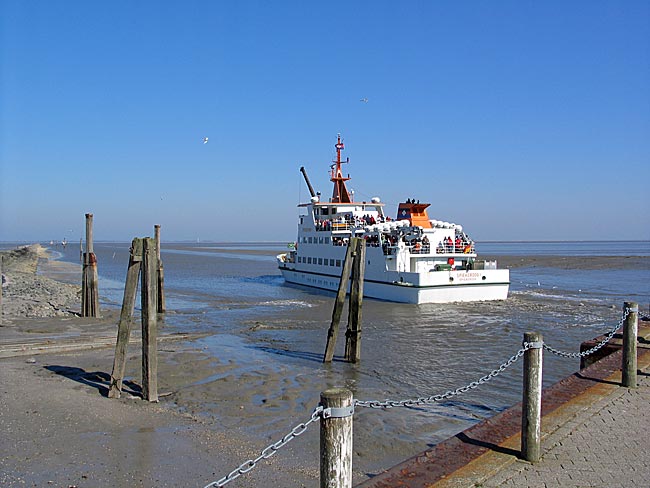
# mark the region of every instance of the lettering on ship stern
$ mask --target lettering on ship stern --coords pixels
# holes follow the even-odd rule
[[[457,273],[456,275],[456,279],[460,282],[471,282],[480,281],[482,278],[482,273],[476,272],[467,272],[463,273]]]

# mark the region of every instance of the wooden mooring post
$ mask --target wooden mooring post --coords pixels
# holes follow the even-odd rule
[[[155,240],[151,238],[144,238],[143,243],[143,257],[141,275],[141,298],[142,320],[142,386],[143,398],[149,401],[158,401],[157,384],[157,300],[158,296],[157,289],[157,264]]]
[[[158,401],[157,382],[157,274],[157,262],[155,240],[151,238],[134,238],[132,243],[119,325],[110,387],[108,396],[112,398],[120,398],[126,360],[126,354],[130,333],[139,275],[141,278],[141,306],[142,344],[142,395],[144,399],[153,402]]]
[[[164,272],[161,256],[160,225],[154,225],[154,234],[156,250],[157,264],[157,313],[164,313],[166,309],[164,289]]]
[[[321,393],[321,404],[324,409],[320,423],[320,488],[350,488],[352,484],[353,417],[354,408],[352,392],[342,388],[332,388]]]
[[[630,388],[637,388],[637,347],[638,325],[638,315],[639,307],[637,302],[624,302],[624,309],[628,312],[623,325],[623,341],[622,364],[622,386]]]
[[[522,420],[521,439],[521,457],[525,460],[534,463],[539,461],[541,454],[541,405],[543,350],[543,340],[542,335],[536,332],[529,332],[524,334],[524,343],[528,343],[531,347],[524,353],[523,381]]]
[[[120,317],[118,327],[118,331],[116,347],[110,386],[108,396],[111,398],[119,398],[121,394],[122,384],[125,368],[127,347],[130,335],[133,314],[137,291],[138,281],[142,259],[142,238],[134,238],[130,250],[130,255]]]
[[[332,362],[338,334],[339,326],[351,272],[352,270],[351,295],[349,305],[348,327],[346,331],[346,340],[345,359],[356,363],[360,358],[361,311],[363,296],[363,280],[365,268],[365,241],[361,238],[353,238],[349,241],[332,315],[323,362]]]
[[[365,240],[361,238],[356,238],[354,260],[352,268],[351,286],[349,303],[348,322],[346,333],[345,359],[351,362],[356,363],[361,358],[361,340],[362,318],[363,286],[363,279],[365,272],[365,265],[366,247]]]
[[[97,260],[94,253],[93,238],[93,214],[85,214],[86,222],[86,251],[83,256],[82,287],[82,294],[81,313],[82,317],[99,317],[99,311],[98,275],[97,266]]]

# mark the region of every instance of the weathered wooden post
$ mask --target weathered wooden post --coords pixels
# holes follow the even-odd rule
[[[142,337],[142,382],[143,398],[152,402],[158,401],[157,384],[157,264],[155,240],[151,238],[143,238],[143,256],[141,278]]]
[[[364,239],[360,238],[353,238],[355,251],[352,272],[349,307],[348,324],[346,332],[346,340],[345,357],[348,361],[356,363],[360,359],[361,353],[361,339],[363,288],[365,268],[366,245]]]
[[[341,388],[332,388],[321,393],[321,404],[324,408],[320,424],[320,488],[351,488],[352,482],[353,417],[354,408],[352,394],[349,390]]]
[[[354,249],[352,243],[350,242],[347,249],[337,294],[333,310],[331,324],[329,329],[326,347],[323,362],[331,362],[333,358],[338,332],[341,317],[346,295],[353,259],[353,253]]]
[[[124,375],[127,348],[131,330],[132,320],[136,297],[139,275],[141,267],[143,248],[142,239],[138,238],[134,238],[130,250],[130,255],[125,286],[122,306],[118,328],[118,333],[110,387],[108,395],[111,398],[119,398],[121,394],[122,383]]]
[[[86,253],[84,253],[82,280],[82,298],[81,315],[84,317],[99,317],[99,311],[98,279],[97,266],[97,262],[93,246],[93,214],[85,214],[86,220]]]
[[[524,336],[524,343],[528,344],[530,348],[524,353],[523,380],[522,421],[521,454],[522,458],[533,463],[538,462],[541,455],[541,404],[543,349],[543,340],[542,335],[536,332],[526,332]]]
[[[80,256],[79,254],[80,263],[83,263],[83,238],[80,238]]]
[[[160,225],[154,225],[154,235],[156,248],[157,266],[157,313],[164,313],[166,309],[164,290],[164,272],[161,257]]]
[[[624,302],[624,309],[628,311],[628,315],[625,319],[623,326],[623,342],[622,365],[622,386],[633,388],[637,388],[637,345],[638,323],[638,312],[639,310],[638,303],[632,302]]]

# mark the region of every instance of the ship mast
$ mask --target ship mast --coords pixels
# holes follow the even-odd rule
[[[345,184],[345,181],[350,180],[350,177],[343,177],[341,169],[341,163],[349,163],[349,157],[345,161],[341,161],[341,152],[344,148],[344,145],[341,140],[340,134],[338,134],[337,144],[335,145],[337,153],[337,159],[332,162],[335,163],[331,165],[331,180],[334,184],[333,193],[331,201],[334,203],[351,203],[351,199]]]

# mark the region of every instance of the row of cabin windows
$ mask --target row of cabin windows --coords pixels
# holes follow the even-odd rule
[[[325,207],[326,208],[315,208],[314,213],[317,215],[329,215],[329,208]],[[335,208],[331,208],[331,214],[333,215],[337,213],[337,209]]]
[[[312,264],[341,267],[341,260],[339,259],[317,258],[297,256],[297,262],[299,263]]]
[[[330,237],[307,237],[303,236],[303,238],[302,243],[317,244],[329,244],[330,242]]]

